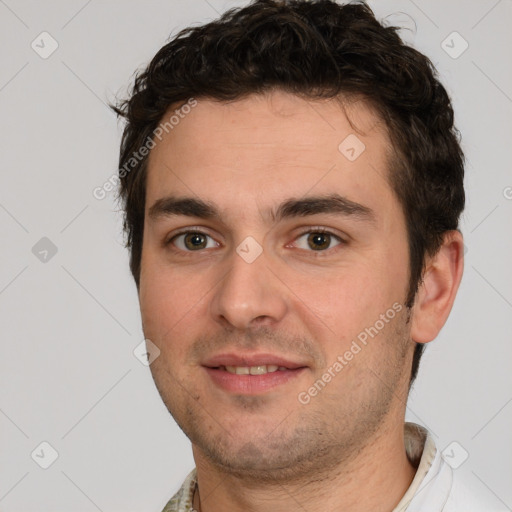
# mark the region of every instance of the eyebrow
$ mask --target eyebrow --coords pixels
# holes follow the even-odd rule
[[[270,210],[267,216],[274,222],[289,218],[310,216],[320,214],[337,214],[359,220],[375,222],[375,212],[370,208],[348,199],[338,194],[331,194],[326,196],[316,196],[297,199],[289,199],[280,204],[276,210]],[[150,219],[155,220],[163,217],[180,216],[187,216],[208,219],[221,220],[221,215],[217,207],[212,203],[197,198],[169,196],[159,199],[149,208],[148,215]]]

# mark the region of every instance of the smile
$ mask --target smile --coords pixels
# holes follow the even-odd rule
[[[243,375],[262,375],[268,373],[272,373],[279,370],[284,371],[288,369],[286,367],[269,364],[270,365],[246,366],[221,366],[217,369],[224,370],[232,374]]]

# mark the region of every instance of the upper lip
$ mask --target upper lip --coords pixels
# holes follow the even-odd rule
[[[226,353],[213,356],[207,359],[203,364],[203,366],[214,368],[224,366],[235,366],[248,367],[268,365],[275,365],[289,369],[295,369],[307,366],[307,365],[290,359],[285,357],[269,353],[245,354]]]

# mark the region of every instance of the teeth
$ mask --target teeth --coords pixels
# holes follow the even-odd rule
[[[250,374],[253,375],[259,375],[266,374],[267,372],[267,368],[264,364],[263,366],[260,366],[250,367]]]
[[[247,367],[241,366],[226,366],[226,371],[233,374],[244,375],[260,375],[277,371],[278,370],[286,370],[286,367],[279,367],[276,365],[262,365],[258,366]]]

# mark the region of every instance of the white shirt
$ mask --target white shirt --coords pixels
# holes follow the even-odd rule
[[[391,512],[510,512],[509,508],[495,503],[499,501],[491,496],[477,496],[464,482],[458,473],[445,460],[437,448],[431,435],[424,427],[411,423],[405,423],[405,446],[407,455],[412,464],[418,467],[415,476],[410,486],[396,507]],[[179,491],[172,497],[161,512],[194,512],[192,502],[197,483],[196,468],[188,475]]]

